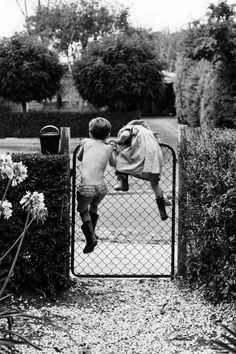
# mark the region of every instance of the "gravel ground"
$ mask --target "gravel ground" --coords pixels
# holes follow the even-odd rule
[[[18,299],[12,304],[32,315],[39,316],[39,319],[17,319],[14,325],[14,329],[31,340],[34,344],[39,345],[42,349],[41,353],[48,354],[60,353],[67,354],[168,354],[176,353],[189,354],[215,354],[217,350],[213,350],[210,341],[221,335],[220,322],[229,325],[235,318],[235,305],[229,304],[213,305],[204,300],[200,292],[192,291],[179,285],[177,281],[149,279],[129,280],[88,279],[86,280],[77,280],[74,286],[59,299],[53,303],[42,297],[35,299],[24,298]],[[34,354],[39,352],[33,348],[28,346],[20,346],[15,353]]]

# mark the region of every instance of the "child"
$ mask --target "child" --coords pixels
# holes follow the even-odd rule
[[[172,205],[164,199],[162,190],[159,184],[161,173],[162,172],[163,158],[161,148],[156,138],[146,122],[142,120],[133,120],[118,131],[118,137],[116,141],[118,145],[117,156],[116,173],[118,176],[119,184],[113,187],[117,190],[127,191],[129,187],[128,184],[128,174],[144,179],[149,180],[152,188],[155,194],[156,201],[160,214],[162,220],[166,220],[168,216],[165,209],[165,205]]]
[[[100,203],[107,193],[107,188],[104,181],[104,172],[108,164],[114,168],[116,164],[116,154],[111,145],[106,144],[106,139],[109,137],[111,129],[111,123],[104,118],[98,117],[91,120],[89,124],[89,132],[90,138],[84,139],[78,154],[78,158],[81,162],[81,179],[77,193],[77,209],[83,222],[82,229],[86,239],[86,245],[83,251],[84,253],[88,253],[92,252],[97,244],[97,238],[95,234],[95,229],[99,215],[97,213],[99,203]]]

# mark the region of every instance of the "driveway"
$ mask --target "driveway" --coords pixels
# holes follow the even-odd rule
[[[148,123],[152,129],[153,131],[158,132],[160,137],[161,143],[164,143],[169,145],[174,148],[175,152],[177,148],[178,130],[178,123],[176,117],[152,117],[154,118],[147,117],[149,118],[144,118]]]

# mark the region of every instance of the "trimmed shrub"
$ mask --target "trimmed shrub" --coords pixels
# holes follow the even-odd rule
[[[28,169],[28,177],[20,184],[10,189],[7,196],[8,200],[12,202],[13,206],[13,216],[8,220],[1,220],[0,227],[0,249],[3,254],[14,242],[22,232],[26,216],[19,203],[20,200],[26,191],[34,191],[43,192],[45,197],[45,204],[48,209],[48,217],[44,224],[34,222],[27,231],[20,255],[16,265],[13,278],[8,286],[12,291],[33,290],[39,290],[44,292],[48,295],[53,296],[58,292],[69,285],[69,281],[70,213],[70,169],[68,156],[64,155],[19,154],[12,155],[13,161],[21,161]],[[1,181],[0,188],[1,195],[5,189],[4,181]],[[6,266],[11,263],[14,253],[10,254]]]
[[[190,142],[185,142],[180,145],[180,162],[183,168],[183,183],[184,189],[187,193],[184,205],[182,205],[185,217],[183,221],[183,237],[186,241],[187,246],[186,269],[186,278],[190,283],[203,289],[207,298],[213,301],[218,301],[225,300],[230,301],[236,299],[236,269],[235,265],[236,259],[236,187],[235,183],[236,177],[236,152],[235,148],[236,140],[236,131],[230,129],[226,130],[215,129],[212,131],[206,130],[199,139],[194,139]]]
[[[194,62],[193,60],[184,58],[178,61],[177,70],[177,80],[175,85],[176,97],[177,118],[179,123],[186,124],[192,127],[197,127],[201,125],[202,107],[202,100],[204,100],[205,90],[207,91],[208,88],[205,82],[205,78],[209,71],[211,67],[210,63],[204,60],[198,62]],[[212,90],[209,90],[210,95],[211,94]]]
[[[236,109],[233,86],[235,81],[234,77],[235,67],[231,66],[227,67],[220,63],[212,64],[205,60],[198,61],[194,61],[190,59],[183,58],[179,58],[176,66],[177,74],[177,78],[174,86],[176,95],[176,109],[178,122],[182,124],[186,124],[192,127],[200,126],[205,127],[232,128],[236,127]]]
[[[88,124],[90,120],[98,116],[101,116],[107,119],[111,122],[112,128],[111,135],[116,136],[119,129],[131,120],[140,118],[140,111],[136,111],[123,113],[106,111],[102,112],[82,113],[79,112],[42,111],[38,112],[16,113],[0,113],[0,124],[1,128],[0,133],[0,138],[11,137],[19,137],[23,138],[34,137],[39,137],[40,129],[46,125],[54,125],[58,127],[71,127],[71,137],[81,137],[88,136]]]
[[[174,88],[176,97],[175,103],[176,101],[176,113],[178,122],[182,124],[187,124],[187,113],[185,107],[186,107],[185,102],[185,83],[187,79],[188,73],[189,68],[193,65],[191,60],[185,58],[179,57],[176,63],[176,80],[174,84]]]
[[[236,107],[234,103],[235,100],[232,95],[232,81],[233,83],[232,75],[233,69],[229,70],[230,69],[225,67],[221,64],[216,65],[218,66],[211,67],[209,71],[206,76],[203,89],[203,103],[201,109],[201,117],[200,119],[203,125],[210,127],[232,128],[236,126]]]

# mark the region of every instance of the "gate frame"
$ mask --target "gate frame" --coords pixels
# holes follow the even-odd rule
[[[159,146],[168,148],[172,153],[172,159],[173,163],[172,170],[172,196],[173,204],[172,209],[171,232],[171,270],[170,274],[164,275],[157,274],[157,275],[111,275],[79,275],[74,272],[75,248],[75,226],[76,204],[76,159],[77,153],[81,145],[81,142],[75,149],[73,153],[72,166],[71,172],[72,184],[72,216],[71,220],[72,224],[71,229],[71,264],[70,268],[73,275],[77,277],[84,278],[169,278],[174,279],[175,275],[175,235],[176,227],[175,229],[176,215],[176,173],[177,159],[176,154],[173,148],[169,145],[161,142]]]

